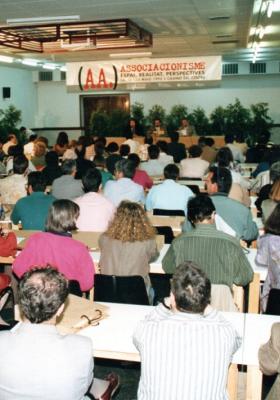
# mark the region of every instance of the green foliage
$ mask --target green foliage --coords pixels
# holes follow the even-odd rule
[[[90,119],[91,134],[95,136],[104,136],[108,134],[109,118],[106,112],[102,111],[96,111],[91,114]]]
[[[128,112],[120,109],[115,109],[117,110],[113,110],[109,118],[109,123],[108,127],[109,135],[117,137],[118,136],[124,136],[125,130],[128,124],[129,118],[130,116]]]
[[[268,113],[269,111],[268,107],[268,103],[256,103],[258,104],[251,105],[250,110],[251,108],[252,116],[251,124],[250,139],[251,144],[253,144],[258,141],[259,137],[262,135],[268,135],[270,126],[273,124],[273,120],[269,117]]]
[[[235,103],[228,105],[225,110],[226,124],[226,130],[223,134],[229,133],[235,135],[239,133],[244,133],[242,134],[248,133],[248,129],[251,125],[251,119],[250,110],[242,106],[239,99],[235,99]]]
[[[21,121],[21,111],[16,109],[15,106],[11,105],[5,110],[0,109],[0,136],[1,140],[6,141],[8,135],[12,133],[16,134],[18,136],[19,132],[17,128],[17,126]],[[19,138],[20,141],[24,139],[25,138]]]
[[[200,136],[204,136],[208,135],[210,131],[209,120],[205,112],[201,107],[196,107],[190,115],[189,113],[188,119],[191,125],[195,127],[196,134]]]
[[[155,104],[150,110],[149,110],[147,118],[147,121],[150,126],[152,126],[154,122],[154,120],[159,119],[161,120],[163,126],[164,124],[165,126],[166,113],[165,109],[160,105]]]
[[[224,108],[220,106],[217,106],[210,115],[211,127],[210,127],[212,136],[213,135],[221,135],[225,134],[226,130],[226,112]]]
[[[169,133],[179,128],[181,124],[181,120],[188,117],[188,114],[187,107],[183,105],[176,105],[171,108],[170,112],[167,116],[166,120],[167,126],[167,130]]]
[[[135,119],[138,123],[139,124],[144,125],[144,104],[139,102],[135,102],[131,107],[131,117]]]

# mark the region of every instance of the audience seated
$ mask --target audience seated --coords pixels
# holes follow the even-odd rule
[[[99,266],[102,274],[126,276],[133,275],[139,275],[143,277],[145,281],[147,289],[147,293],[150,294],[151,285],[149,275],[150,266],[149,262],[157,258],[158,254],[156,240],[156,233],[145,213],[141,205],[128,201],[122,201],[117,209],[114,219],[110,224],[106,232],[100,236],[99,245],[101,253]]]
[[[73,239],[71,232],[77,229],[76,222],[79,215],[79,206],[70,200],[57,200],[52,204],[47,217],[45,228],[46,232],[39,232],[30,236],[24,248],[16,258],[13,264],[13,271],[17,277],[21,278],[23,274],[34,266],[41,266],[50,265],[56,267],[61,272],[70,280],[78,280],[81,291],[88,291],[93,287],[94,269],[94,265],[90,255],[86,246],[80,242]]]
[[[160,152],[158,160],[164,165],[164,167],[169,164],[174,163],[174,159],[172,155],[168,155],[168,145],[166,141],[160,140],[157,143],[158,148],[159,146]]]
[[[41,172],[30,172],[27,179],[27,196],[20,199],[16,203],[11,215],[11,219],[14,224],[22,223],[22,229],[29,230],[44,230],[45,222],[49,209],[51,205],[55,199],[52,195],[48,195],[45,193],[46,187],[46,182]]]
[[[24,155],[24,153],[23,146],[19,144],[11,146],[10,145],[8,152],[8,158],[6,161],[6,173],[9,174],[13,172],[13,161],[15,157]],[[36,171],[36,169],[32,162],[29,159],[28,164],[28,172],[35,171]]]
[[[120,148],[119,152],[121,157],[123,158],[127,158],[130,152],[130,148],[128,144],[122,144],[120,147]]]
[[[57,153],[54,151],[49,151],[46,155],[45,159],[46,163],[45,167],[41,172],[48,186],[52,185],[53,181],[58,178],[62,176],[62,171],[60,166],[59,165],[59,159]]]
[[[269,197],[269,199],[264,200],[261,207],[262,211],[262,215],[264,222],[269,217],[275,208],[280,202],[280,178],[278,178],[273,184]]]
[[[201,159],[206,161],[210,164],[214,163],[214,162],[216,159],[217,151],[214,147],[215,143],[212,137],[200,137],[198,141],[198,144],[202,149]]]
[[[62,160],[71,159],[72,159],[76,160],[77,158],[76,147],[77,149],[78,141],[76,140],[71,140],[68,145],[68,147],[65,151],[62,156]]]
[[[216,158],[216,162],[218,167],[223,167],[229,169],[231,173],[233,183],[235,183],[240,184],[243,188],[248,189],[250,185],[249,181],[243,178],[240,172],[239,172],[234,168],[233,157],[232,151],[231,151],[229,147],[223,147],[218,150]]]
[[[122,200],[127,200],[144,203],[145,201],[145,197],[143,187],[132,181],[132,179],[135,173],[135,163],[130,160],[123,159],[116,162],[115,169],[115,175],[116,181],[108,181],[105,186],[104,191],[104,195],[109,200],[117,207]]]
[[[148,148],[148,161],[144,162],[141,163],[140,169],[146,171],[146,173],[150,176],[159,176],[163,174],[164,164],[159,161],[159,157],[160,151],[159,147],[156,145],[150,145]]]
[[[132,132],[128,132],[125,137],[126,137],[126,141],[122,144],[128,145],[130,149],[130,153],[135,153],[137,154],[139,150],[140,145],[138,141],[133,139],[133,135]]]
[[[206,180],[207,191],[213,202],[217,213],[233,230],[236,234],[237,238],[247,241],[252,241],[256,239],[258,235],[258,230],[257,226],[253,220],[250,209],[245,206],[238,201],[233,200],[227,197],[232,185],[232,179],[230,171],[228,169],[220,167],[211,167]],[[183,227],[184,232],[192,228],[186,220]]]
[[[183,159],[180,163],[180,177],[197,178],[201,178],[204,176],[208,169],[209,165],[209,163],[201,158],[202,151],[201,147],[197,145],[194,145],[189,148],[189,152],[190,158]]]
[[[184,144],[178,142],[179,140],[179,133],[175,131],[170,134],[170,136],[171,142],[167,144],[167,153],[173,157],[175,163],[181,163],[179,162],[185,158],[186,158],[186,149]]]
[[[62,165],[61,168],[63,174],[61,177],[57,178],[53,181],[52,188],[52,193],[55,198],[60,199],[73,199],[83,195],[84,193],[81,180],[76,180],[75,177],[77,169],[76,166],[76,160],[65,160]]]
[[[9,134],[7,140],[4,144],[2,148],[4,153],[7,155],[8,155],[8,151],[10,147],[18,144],[18,142],[17,138],[15,134]]]
[[[238,162],[243,163],[245,162],[245,158],[239,147],[234,144],[233,145],[234,139],[234,135],[230,134],[226,134],[224,138],[225,140],[225,145],[231,150],[233,158],[233,160]]]
[[[243,155],[246,155],[248,148],[248,146],[246,142],[245,143],[244,134],[241,132],[240,132],[236,134],[235,137],[233,144],[240,150]]]
[[[209,306],[210,300],[211,285],[210,281],[194,262],[186,262],[177,267],[172,279],[170,299],[166,299],[164,304],[160,304],[152,310],[150,314],[142,321],[138,325],[133,335],[134,343],[141,355],[141,375],[138,390],[138,399],[148,400],[152,399],[169,400],[173,399],[204,400],[228,399],[226,387],[228,370],[233,355],[241,344],[241,339],[233,327],[220,313]]]
[[[0,378],[0,399],[22,399],[58,400],[75,400],[84,399],[87,392],[91,393],[98,400],[110,399],[119,385],[118,376],[109,374],[106,381],[93,378],[92,340],[78,335],[61,335],[55,327],[57,317],[62,315],[68,295],[68,283],[64,276],[55,269],[43,266],[45,268],[36,268],[24,274],[19,286],[19,305],[23,318],[23,322],[17,325],[13,330],[0,333],[0,341],[1,363],[6,367],[1,369]]]
[[[57,139],[53,149],[57,154],[59,157],[63,156],[63,155],[68,148],[69,142],[68,134],[66,132],[62,131],[58,133]]]
[[[104,190],[104,188],[108,180],[113,180],[114,178],[114,177],[106,168],[106,161],[104,157],[102,156],[97,156],[97,154],[94,158],[94,163],[97,169],[100,171],[102,179],[102,186]]]
[[[24,154],[29,160],[34,154],[34,143],[38,136],[31,131],[31,133],[29,137],[28,141],[24,146]]]
[[[88,170],[82,179],[83,187],[85,194],[82,196],[74,200],[78,205],[80,209],[80,213],[76,225],[80,231],[102,232],[106,230],[110,221],[113,217],[115,212],[115,208],[113,204],[103,196],[101,192],[102,180],[100,171],[96,168]]]
[[[145,205],[148,212],[154,209],[175,210],[183,210],[186,214],[187,207],[187,203],[190,197],[194,196],[193,192],[187,187],[176,182],[179,176],[179,168],[174,164],[168,164],[164,169],[164,175],[165,181],[161,184],[155,185],[149,192],[147,196]]]
[[[153,138],[148,136],[144,138],[144,144],[141,144],[139,148],[139,152],[138,153],[141,161],[147,161],[148,159],[148,147],[153,144]]]
[[[257,199],[255,203],[256,206],[259,212],[260,211],[261,213],[262,202],[267,199],[269,199],[269,197],[273,184],[276,180],[280,178],[280,161],[279,161],[277,162],[276,162],[271,165],[269,174],[270,176],[270,183],[267,184],[262,187],[260,191]]]
[[[119,153],[119,147],[117,143],[116,142],[113,142],[109,143],[106,149],[108,154],[108,156],[106,160],[106,166],[108,171],[113,175],[115,174],[115,166],[116,162],[122,159],[122,158]]]
[[[140,169],[139,168],[140,163],[140,159],[138,155],[134,153],[132,153],[128,155],[128,159],[134,162],[135,166],[135,173],[133,179],[134,182],[142,186],[144,190],[149,189],[153,186],[153,181],[146,172]]]
[[[13,174],[2,179],[1,180],[1,195],[3,204],[14,204],[21,198],[26,196],[26,187],[27,179],[26,175],[28,171],[28,159],[24,155],[20,155],[14,158],[13,167]]]
[[[266,309],[267,301],[270,289],[274,288],[276,289],[280,289],[280,265],[279,261],[280,257],[280,204],[278,204],[272,213],[268,218],[265,223],[264,230],[265,234],[260,237],[257,244],[258,249],[256,259],[256,263],[268,267],[268,272],[263,288],[261,296],[261,302],[262,310],[265,311]]]
[[[176,267],[185,261],[190,260],[197,263],[210,279],[213,284],[226,284],[231,288],[233,284],[241,286],[245,286],[253,279],[253,271],[237,239],[227,234],[216,229],[214,218],[215,214],[215,207],[210,197],[204,195],[200,195],[189,200],[187,217],[194,229],[190,232],[184,233],[176,238],[172,243],[162,261],[162,267],[166,273],[173,273]]]
[[[47,152],[47,148],[44,142],[41,141],[40,142],[38,138],[35,142],[34,147],[34,154],[31,158],[31,161],[34,166],[35,166],[36,170],[40,170],[44,168],[46,165],[45,157]]]

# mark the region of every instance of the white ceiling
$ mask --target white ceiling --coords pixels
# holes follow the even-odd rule
[[[122,18],[128,18],[149,31],[153,34],[153,47],[149,49],[143,49],[137,51],[152,51],[152,57],[166,57],[208,55],[223,55],[224,61],[251,61],[253,55],[252,40],[261,15],[260,9],[265,0],[0,0],[0,25],[6,25],[6,19],[15,18],[27,18],[43,16],[80,15],[82,21],[87,21]],[[280,60],[280,0],[275,0],[275,11],[270,19],[264,17],[261,22],[267,24],[267,32],[263,39],[257,60]],[[86,51],[74,51],[46,56],[42,55],[44,59],[51,59],[58,62],[107,59],[112,50],[88,50]],[[0,54],[9,54],[11,49],[0,47]],[[210,20],[209,17],[223,17],[230,17],[224,20]],[[127,48],[113,52],[128,53]],[[20,56],[31,58],[33,54],[26,54]],[[39,58],[37,52],[32,58]],[[136,48],[129,51],[136,52]],[[223,43],[231,40],[231,43]]]

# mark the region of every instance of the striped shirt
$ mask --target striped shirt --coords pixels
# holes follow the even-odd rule
[[[228,396],[226,388],[228,369],[233,355],[241,343],[241,339],[231,324],[217,311],[212,309],[205,315],[178,312],[174,313],[160,304],[138,326],[134,334],[134,343],[141,355],[141,374],[137,400],[227,400]]]
[[[224,284],[230,287],[234,284],[244,286],[248,284],[253,279],[253,271],[237,239],[223,232],[217,230],[214,224],[197,224],[194,230],[190,232],[182,234],[175,239],[173,241],[162,261],[163,270],[167,273],[173,273],[176,267],[185,261],[191,261],[196,262],[201,269],[205,272],[210,280],[212,284]]]

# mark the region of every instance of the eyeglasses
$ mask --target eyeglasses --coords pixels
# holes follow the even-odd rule
[[[83,315],[79,318],[86,320],[88,325],[91,326],[98,326],[100,321],[102,317],[102,311],[98,309],[95,310],[96,316],[92,318],[90,318],[86,315]]]

